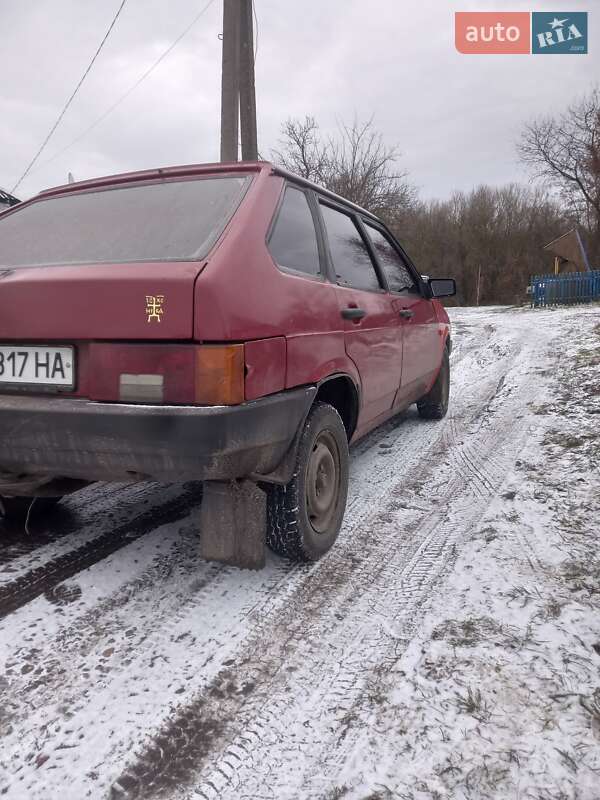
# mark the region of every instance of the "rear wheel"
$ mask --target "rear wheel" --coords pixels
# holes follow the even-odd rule
[[[265,486],[267,493],[267,544],[276,553],[296,561],[316,561],[329,550],[336,540],[341,526],[345,509],[348,489],[348,443],[344,425],[337,411],[329,404],[317,402],[310,411],[301,436],[293,478],[286,486]]]
[[[449,356],[448,349],[444,347],[444,352],[442,358],[442,363],[436,380],[430,391],[422,398],[417,403],[417,408],[421,417],[427,419],[441,419],[446,415],[449,401],[450,371]]]
[[[54,497],[20,497],[13,496],[11,497],[0,497],[0,516],[3,518],[17,521],[26,519],[28,514],[37,515],[41,512],[47,511],[51,509],[59,503],[62,497],[58,496]]]

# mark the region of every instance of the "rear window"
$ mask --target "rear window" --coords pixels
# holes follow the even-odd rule
[[[237,208],[251,180],[249,176],[225,176],[189,180],[139,184],[64,195],[41,200],[0,217],[0,266],[9,267],[68,264],[81,264],[202,259],[206,256]]]

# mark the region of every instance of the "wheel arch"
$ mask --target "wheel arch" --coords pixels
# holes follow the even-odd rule
[[[346,374],[341,373],[329,376],[320,382],[313,403],[319,401],[328,403],[336,409],[343,422],[349,442],[356,429],[360,405],[359,390],[352,378]]]
[[[292,476],[299,442],[307,415],[317,401],[327,403],[336,409],[342,420],[349,443],[357,427],[360,399],[359,390],[355,382],[347,373],[337,373],[326,377],[317,383],[317,391],[299,427],[295,437],[286,454],[276,469],[267,474],[253,474],[249,476],[251,480],[266,483],[287,484]]]

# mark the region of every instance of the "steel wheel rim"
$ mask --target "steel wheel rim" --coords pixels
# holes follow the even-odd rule
[[[312,527],[318,534],[326,533],[336,510],[338,502],[340,483],[340,455],[334,436],[328,431],[322,431],[315,441],[308,461],[306,475],[306,504],[308,517]]]

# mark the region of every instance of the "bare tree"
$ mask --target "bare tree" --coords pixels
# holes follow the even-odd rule
[[[304,120],[290,119],[282,126],[279,148],[271,152],[273,160],[292,171],[320,184],[369,210],[389,218],[394,218],[413,204],[416,198],[416,191],[407,178],[407,172],[396,167],[399,155],[397,147],[389,147],[384,143],[382,135],[373,129],[373,119],[361,123],[355,119],[352,125],[340,124],[338,137],[323,137],[314,118],[308,115]]]
[[[533,121],[525,127],[518,148],[522,161],[532,168],[535,175],[546,181],[558,194],[561,200],[591,234],[592,258],[600,263],[600,91],[596,88],[568,108],[565,112],[555,117],[546,117]]]
[[[422,273],[440,277],[455,277],[458,284],[458,304],[523,302],[530,275],[548,272],[552,266],[542,247],[573,224],[573,219],[544,186],[536,190],[514,184],[502,187],[480,186],[467,193],[457,191],[447,200],[420,201],[405,172],[398,168],[398,150],[385,145],[381,136],[373,127],[372,121],[340,126],[337,137],[323,137],[314,118],[309,116],[302,120],[290,119],[284,124],[278,149],[272,153],[273,160],[294,172],[308,178],[382,216],[405,247]]]
[[[282,126],[279,148],[272,151],[272,159],[285,168],[309,180],[317,182],[322,182],[327,171],[327,163],[328,157],[326,145],[321,141],[318,126],[313,116],[306,116],[303,121],[289,118]]]
[[[469,193],[455,192],[450,199],[443,201],[435,200],[415,205],[399,226],[391,226],[423,273],[439,277],[455,277],[458,287],[457,303],[470,305],[476,303],[478,278],[481,274],[480,300],[482,304],[519,302],[524,300],[526,287],[531,275],[550,272],[551,260],[542,248],[546,243],[572,226],[572,222],[543,188],[535,190],[514,184],[502,187],[478,186]]]

